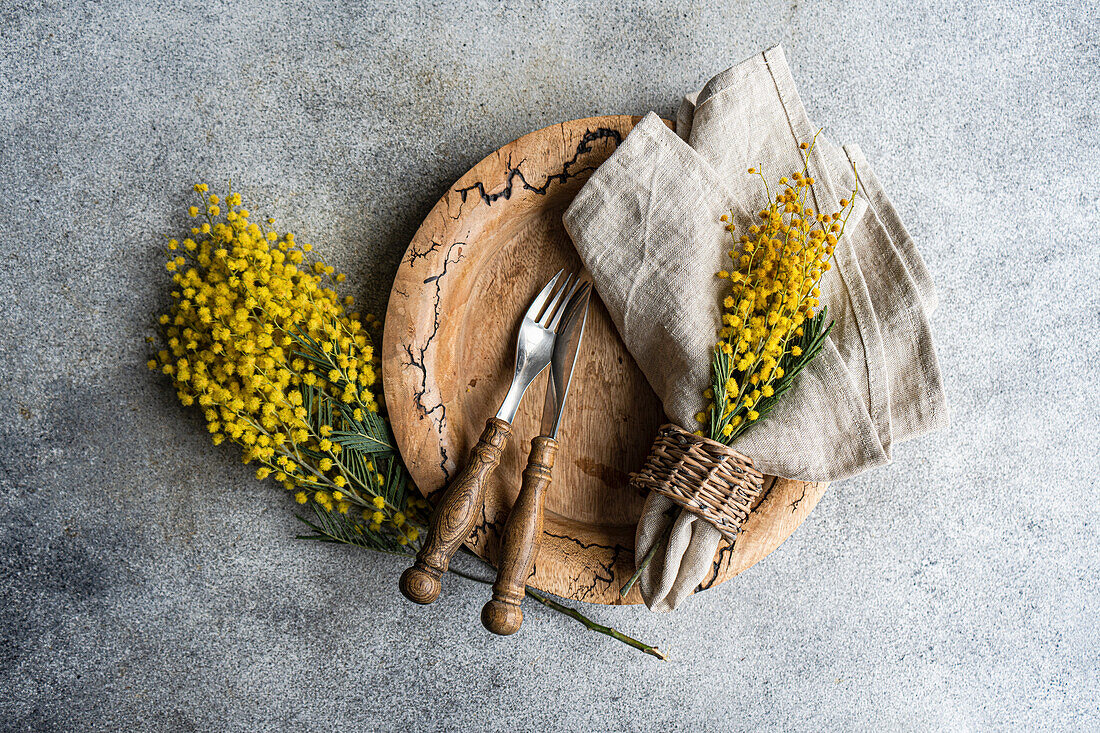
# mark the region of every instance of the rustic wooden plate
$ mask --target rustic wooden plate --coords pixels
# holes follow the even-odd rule
[[[382,350],[386,402],[398,445],[416,484],[426,496],[439,490],[454,476],[507,391],[512,375],[516,327],[531,298],[558,268],[580,269],[581,263],[561,223],[561,213],[590,174],[612,153],[640,117],[610,116],[571,121],[530,133],[489,155],[461,178],[433,209],[411,242],[392,287]],[[634,570],[634,531],[644,500],[627,486],[628,474],[640,467],[664,415],[657,399],[618,336],[602,303],[594,297],[559,436],[561,446],[546,507],[544,538],[530,583],[538,589],[581,601],[608,604],[641,602],[636,587],[624,601],[618,591]],[[816,505],[827,485],[767,478],[764,493],[735,546],[723,545],[700,589],[712,587],[756,563],[785,540]],[[515,421],[513,437],[487,490],[483,513],[466,545],[495,564],[499,535],[518,490],[531,439],[538,433],[546,374],[531,385]]]

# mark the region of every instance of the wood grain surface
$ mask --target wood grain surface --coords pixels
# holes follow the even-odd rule
[[[546,436],[537,436],[532,441],[527,465],[523,472],[521,489],[509,512],[500,542],[497,577],[492,590],[492,597],[482,610],[482,621],[486,628],[494,633],[508,635],[518,631],[522,622],[521,604],[525,596],[526,583],[539,553],[543,531],[545,495],[551,484],[553,468],[558,448],[556,440]]]
[[[400,450],[420,491],[430,497],[457,475],[488,418],[496,412],[512,378],[516,328],[529,301],[557,268],[579,269],[582,265],[561,222],[561,213],[590,174],[614,151],[640,117],[610,116],[570,121],[528,134],[489,155],[462,177],[431,211],[406,251],[391,292],[382,345],[385,399]],[[620,339],[600,299],[594,296],[559,434],[560,448],[546,500],[542,543],[529,584],[541,590],[581,601],[610,604],[641,602],[637,588],[621,600],[618,591],[634,570],[634,531],[645,498],[627,487],[628,474],[641,466],[664,415],[659,402]],[[734,545],[722,544],[700,589],[712,587],[753,565],[783,542],[816,505],[827,485],[767,478],[762,496]],[[531,440],[538,433],[546,373],[533,382],[513,423],[514,433],[503,453],[499,467],[486,483],[484,504],[465,544],[496,565],[502,528],[519,490]]]
[[[510,424],[493,416],[487,420],[485,428],[457,476],[445,489],[437,500],[424,541],[413,565],[404,572],[400,580],[401,591],[409,600],[421,604],[432,603],[440,596],[442,576],[447,571],[450,562],[476,523],[479,516],[487,481],[497,467],[512,431]]]

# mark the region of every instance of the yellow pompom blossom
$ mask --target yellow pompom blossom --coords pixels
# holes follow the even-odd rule
[[[815,212],[811,205],[817,199],[808,161],[817,139],[800,145],[804,165],[801,171],[779,179],[779,188],[774,197],[763,173],[752,167],[747,172],[761,177],[769,203],[756,216],[747,233],[736,239],[737,246],[729,252],[735,267],[716,274],[729,283],[712,364],[713,384],[704,394],[709,406],[695,418],[709,427],[709,437],[728,444],[768,412],[790,386],[795,375],[817,355],[833,324],[825,325],[826,311],[817,312],[820,279],[831,267],[832,255],[853,207],[855,191],[840,202],[840,210],[833,213]],[[733,238],[732,215],[721,217]]]
[[[370,511],[374,530],[367,539],[380,546],[405,545],[425,503],[407,498],[408,481],[375,396],[380,371],[366,324],[379,322],[348,310],[353,300],[339,297],[334,286],[343,279],[330,265],[306,257],[312,247],[253,219],[236,192],[220,199],[203,183],[193,187],[203,205],[189,207],[188,214],[199,220],[183,240],[169,239],[166,269],[173,275],[172,306],[160,319],[164,346],[147,365],[171,378],[182,404],[200,409],[215,444],[229,440],[240,446],[244,463],[258,464],[257,479],[276,478],[302,504],[312,503],[319,513],[347,515],[353,506]],[[354,522],[342,529],[364,533]]]

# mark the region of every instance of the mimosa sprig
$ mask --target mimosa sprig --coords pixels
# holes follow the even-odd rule
[[[762,170],[752,166],[747,172],[761,179],[768,203],[728,253],[735,267],[718,272],[716,276],[729,282],[729,291],[723,296],[721,320],[712,357],[712,384],[703,391],[708,405],[694,417],[701,426],[695,433],[728,445],[768,414],[791,388],[797,375],[818,355],[834,324],[828,320],[827,307],[818,311],[821,277],[832,268],[832,256],[854,207],[859,181],[848,197],[840,199],[840,210],[830,213],[815,212],[811,202],[817,199],[808,163],[818,140],[816,134],[811,142],[799,144],[803,168],[779,180],[775,196]],[[662,543],[656,542],[619,593],[625,597]],[[720,217],[732,239],[735,229],[731,214]]]

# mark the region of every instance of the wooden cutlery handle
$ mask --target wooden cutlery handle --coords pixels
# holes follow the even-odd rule
[[[493,588],[492,599],[482,609],[482,620],[485,627],[493,633],[507,635],[518,631],[522,623],[521,603],[525,595],[525,588],[539,550],[543,527],[545,495],[551,482],[551,473],[559,444],[552,438],[539,436],[532,439],[532,449],[523,476],[521,490],[509,514],[501,540],[501,556],[497,578]]]
[[[400,586],[403,595],[411,601],[421,604],[431,603],[439,597],[441,590],[441,575],[447,571],[450,561],[472,530],[483,502],[485,482],[499,463],[505,445],[512,431],[510,424],[494,417],[487,421],[486,426],[461,473],[452,481],[433,513],[425,542],[418,553],[414,564],[401,575]]]

